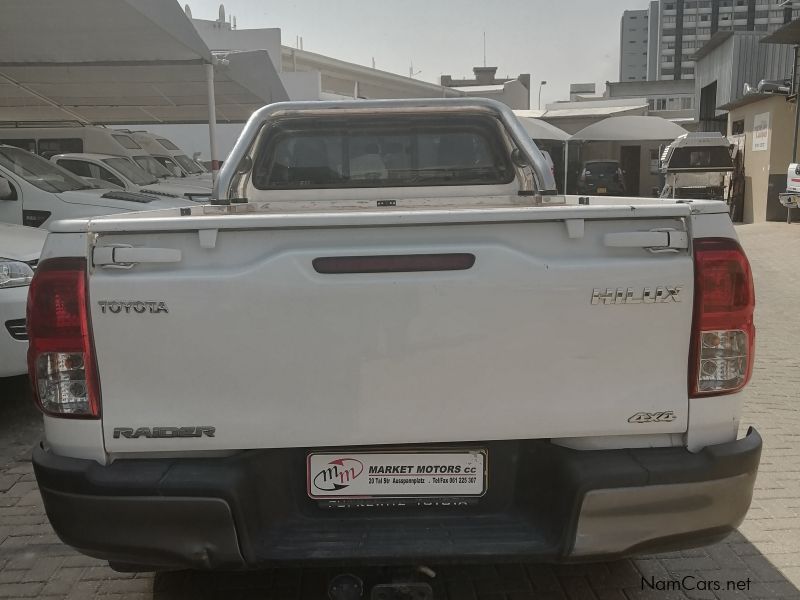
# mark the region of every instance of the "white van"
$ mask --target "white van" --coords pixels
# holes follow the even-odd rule
[[[203,167],[188,157],[184,152],[168,139],[145,131],[125,131],[174,176],[185,177],[202,180],[210,185],[211,181],[211,174]]]
[[[145,153],[141,145],[125,132],[98,126],[83,126],[75,122],[52,123],[45,127],[29,127],[22,124],[0,124],[0,144],[14,146],[47,158],[58,154],[91,152],[130,157]]]
[[[117,190],[99,189],[68,171],[39,156],[16,147],[0,144],[0,222],[38,227],[62,219],[112,214],[116,213],[191,206],[197,204],[186,198],[171,198]]]
[[[142,169],[131,159],[127,157],[87,153],[68,153],[53,156],[50,161],[83,178],[101,182],[101,187],[112,186],[130,191],[169,197],[185,197],[195,201],[207,202],[212,192],[207,188],[189,183],[163,181]]]

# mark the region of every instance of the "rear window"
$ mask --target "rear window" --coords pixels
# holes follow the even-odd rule
[[[134,139],[129,136],[120,134],[115,134],[111,136],[122,146],[127,149],[141,149],[141,147]]]
[[[259,190],[370,187],[392,187],[505,184],[513,181],[515,175],[495,122],[491,119],[476,117],[399,118],[395,116],[390,119],[338,119],[334,121],[288,120],[276,123],[263,137],[254,161],[253,184]]]
[[[711,146],[707,147],[684,147],[676,148],[668,159],[668,169],[694,169],[703,170],[726,169],[732,168],[732,161],[730,153],[727,147],[719,146]]]
[[[608,175],[612,176],[616,174],[620,164],[616,162],[594,162],[592,163],[585,163],[585,169],[587,174]]]

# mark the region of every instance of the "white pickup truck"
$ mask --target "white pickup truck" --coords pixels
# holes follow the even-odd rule
[[[29,295],[30,372],[45,425],[45,439],[33,454],[35,472],[51,524],[65,542],[120,569],[246,568],[293,563],[424,563],[509,559],[577,561],[701,545],[721,539],[740,523],[749,507],[762,443],[754,428],[738,439],[743,389],[753,368],[753,277],[723,202],[555,195],[551,169],[509,109],[490,100],[474,99],[273,104],[254,113],[220,173],[214,204],[53,223]]]

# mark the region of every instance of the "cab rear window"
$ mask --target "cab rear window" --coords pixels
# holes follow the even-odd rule
[[[476,117],[394,118],[342,119],[327,121],[288,120],[276,123],[265,134],[255,156],[253,172],[253,185],[259,190],[370,187],[393,187],[506,184],[514,180],[515,174],[496,124],[492,119]]]

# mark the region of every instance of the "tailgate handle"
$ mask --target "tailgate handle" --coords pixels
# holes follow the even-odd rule
[[[609,233],[604,235],[604,245],[607,247],[644,248],[654,253],[669,252],[677,252],[681,249],[688,249],[688,233],[674,229],[656,229],[647,231]]]
[[[166,248],[138,248],[127,246],[106,246],[95,248],[93,254],[93,263],[97,266],[119,267],[127,268],[140,263],[171,263],[180,262],[182,258],[181,250]]]

